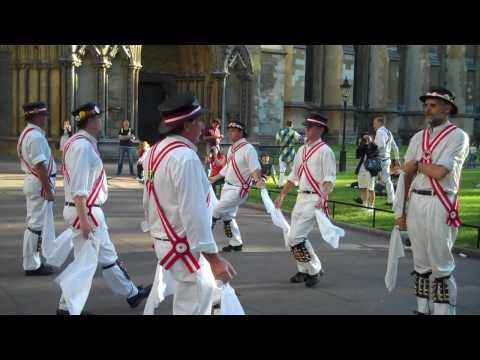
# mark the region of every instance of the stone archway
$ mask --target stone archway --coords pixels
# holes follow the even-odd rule
[[[235,119],[242,122],[250,129],[255,126],[252,120],[252,107],[253,103],[252,99],[253,93],[252,86],[253,72],[254,74],[251,58],[248,50],[245,45],[231,45],[226,47],[224,51],[223,70],[225,76],[223,86],[224,99],[221,103],[222,107],[222,117],[223,131],[225,132],[229,120]]]
[[[140,64],[141,69],[137,80],[138,94],[138,138],[153,142],[158,138],[156,129],[158,125],[158,105],[167,98],[178,92],[190,92],[194,93],[206,110],[206,121],[216,116],[216,103],[213,89],[214,81],[212,74],[217,64],[216,49],[206,45],[144,45],[141,49]]]

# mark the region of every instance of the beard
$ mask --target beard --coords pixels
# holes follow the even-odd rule
[[[445,118],[440,118],[430,117],[430,119],[427,119],[427,120],[429,127],[433,128],[441,125],[446,122],[447,119]]]

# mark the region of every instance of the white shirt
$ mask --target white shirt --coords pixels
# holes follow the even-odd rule
[[[21,153],[24,160],[32,168],[43,161],[46,168],[52,156],[52,153],[47,140],[45,131],[36,125],[29,123],[22,133],[18,141],[19,143],[23,133],[29,129],[34,128],[24,138],[22,144]],[[22,170],[27,174],[31,173],[23,161],[20,161]],[[52,174],[56,174],[56,166],[55,161],[53,161]]]
[[[196,152],[196,146],[187,139],[178,135],[168,137],[161,142],[155,152],[156,155],[171,142],[178,141],[186,143],[191,148],[177,148],[168,153],[157,168],[154,180],[154,185],[161,206],[167,218],[177,235],[181,237],[186,236],[191,250],[196,252],[217,253],[218,251],[211,229],[211,211],[207,200],[211,186],[206,175],[202,164]],[[144,208],[152,237],[162,239],[168,238],[161,221],[153,195],[149,198],[145,186],[143,200]],[[148,162],[154,151],[149,151],[143,163],[146,176],[148,179]]]
[[[243,142],[248,143],[235,152],[235,160],[241,175],[245,181],[254,171],[259,170],[261,171],[261,166],[259,161],[257,152],[254,147],[250,144],[243,138],[233,144],[229,149],[227,153],[227,165],[221,170],[219,174],[225,178],[225,181],[232,185],[240,187],[242,185],[235,172],[232,163],[230,159],[232,155],[232,148],[236,147]]]
[[[469,145],[469,136],[461,129],[457,128],[438,144],[432,154],[432,164],[438,165],[442,165],[450,171],[439,183],[444,190],[450,193],[457,194],[463,163],[468,155]],[[405,158],[405,162],[412,160],[421,161],[423,156],[422,143],[423,130],[414,135],[410,142]],[[421,174],[417,174],[412,183],[412,189],[421,190],[433,190],[428,176]],[[448,122],[446,124],[433,128],[430,138],[430,142],[445,128],[452,123]]]
[[[315,181],[319,184],[321,191],[323,191],[323,182],[330,182],[335,186],[336,176],[336,163],[335,154],[329,146],[325,144],[313,154],[307,162],[307,165]],[[298,171],[303,162],[303,156],[304,148],[306,147],[307,151],[323,140],[320,139],[312,144],[308,144],[301,146],[295,157],[292,170],[287,180],[299,186],[299,191],[314,191],[304,173],[300,180],[298,176]]]
[[[397,145],[391,132],[383,126],[378,128],[376,132],[375,143],[378,146],[379,156],[381,160],[390,159],[392,148],[394,152],[394,159],[399,161],[399,150]]]
[[[83,138],[73,141],[66,152],[65,159],[65,164],[69,177],[69,182],[65,174],[65,183],[64,187],[65,191],[65,201],[74,203],[73,199],[78,196],[87,198],[93,189],[94,185],[101,174],[103,170],[103,163],[99,155],[95,150],[97,147],[97,140],[86,131],[81,130],[76,134],[85,136],[88,140]],[[98,197],[95,203],[97,205],[101,205],[105,203],[108,197],[108,185],[104,174],[103,184]],[[71,141],[77,136],[75,134],[65,146],[69,145]]]

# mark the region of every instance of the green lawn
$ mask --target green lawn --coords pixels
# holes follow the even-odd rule
[[[465,169],[462,176],[461,193],[461,216],[462,220],[465,224],[480,225],[480,188],[475,188],[475,185],[480,183],[480,169]],[[335,204],[335,220],[360,225],[371,227],[372,223],[373,214],[362,209],[339,204]],[[352,170],[347,172],[338,174],[337,179],[336,188],[329,199],[351,203],[356,203],[352,200],[359,196],[358,189],[350,189],[350,184],[357,180]],[[477,243],[477,229],[461,227],[456,245],[466,247],[476,247]],[[386,230],[391,230],[394,224],[394,218],[393,214],[378,212],[376,214],[376,228]],[[283,208],[287,210],[292,210],[295,200],[295,192],[291,191],[292,196],[287,196],[285,200]],[[261,203],[261,199],[258,190],[253,189],[249,198],[249,202],[254,203]],[[377,208],[388,210],[385,197],[377,197],[376,204]],[[354,147],[348,149],[349,168],[355,162],[354,155]],[[269,179],[268,187],[272,190],[271,197],[275,200],[277,189]],[[405,148],[401,148],[402,158]],[[335,147],[334,149],[338,154],[339,148]]]

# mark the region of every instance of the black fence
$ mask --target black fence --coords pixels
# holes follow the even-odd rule
[[[376,216],[377,212],[381,212],[385,213],[394,214],[394,211],[386,209],[366,207],[362,205],[353,203],[343,202],[344,201],[328,200],[330,210],[331,208],[332,219],[335,220],[335,212],[337,204],[345,206],[360,208],[366,209],[373,210],[371,227],[376,228]],[[480,248],[480,225],[462,224],[461,227],[468,228],[472,228],[477,230],[477,248]],[[274,193],[278,194],[281,192],[278,190],[269,190],[268,189],[269,193]],[[298,196],[294,193],[288,193],[287,196]]]

